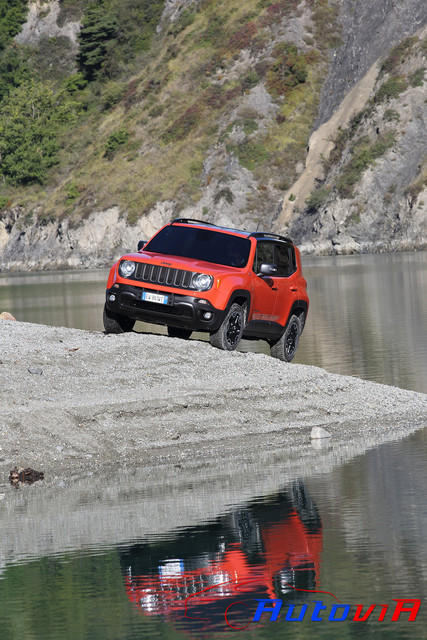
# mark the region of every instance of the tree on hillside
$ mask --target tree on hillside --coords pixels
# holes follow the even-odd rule
[[[4,50],[0,52],[0,102],[7,96],[9,92],[24,82],[29,80],[31,74],[24,52],[16,44],[8,47]]]
[[[22,25],[25,21],[28,9],[28,0],[0,0],[0,50],[4,49],[13,37],[19,33]]]
[[[0,174],[12,184],[27,184],[37,182],[41,184],[46,180],[48,169],[58,163],[58,156],[59,146],[57,137],[62,128],[71,122],[75,122],[78,105],[65,94],[55,95],[50,89],[40,82],[34,81],[29,81],[10,92],[0,105]]]
[[[79,67],[89,81],[100,75],[112,75],[109,65],[112,61],[111,54],[116,45],[116,39],[118,35],[118,25],[114,16],[107,11],[103,3],[88,9],[82,22],[81,30],[79,35],[80,49],[78,59]]]

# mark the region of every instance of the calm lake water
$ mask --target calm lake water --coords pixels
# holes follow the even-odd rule
[[[176,475],[154,482],[150,471],[142,469],[132,478],[123,474],[103,480],[88,477],[77,484],[60,481],[54,486],[41,483],[17,489],[0,482],[0,640],[99,639],[132,640],[237,637],[259,640],[266,638],[398,639],[427,638],[427,546],[424,539],[427,528],[427,428],[405,438],[369,448],[363,455],[328,444],[326,451],[318,451],[318,464],[302,465],[297,473],[285,454],[274,455],[269,464],[251,467],[221,478],[205,477],[202,469],[195,478],[183,476],[185,469],[176,469]],[[427,253],[304,259],[304,272],[308,281],[311,309],[296,361],[342,373],[425,392],[427,388]],[[20,320],[91,329],[101,329],[106,272],[0,275],[0,310],[8,310]],[[258,606],[257,598],[282,600],[282,610],[277,622],[269,622],[269,613],[264,613],[259,624],[250,622]],[[392,622],[397,598],[422,600],[416,621],[408,622],[409,612]],[[382,609],[378,606],[367,621],[353,621],[358,605],[363,605],[362,617],[372,603],[385,604],[383,621],[377,621]],[[241,350],[263,349],[262,343],[244,342]],[[313,622],[315,602],[324,607]],[[297,618],[306,612],[301,622],[286,621],[287,614]]]

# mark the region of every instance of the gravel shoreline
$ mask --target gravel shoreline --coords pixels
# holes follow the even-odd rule
[[[157,466],[213,466],[229,461],[242,464],[287,447],[310,446],[310,432],[315,425],[325,428],[333,435],[329,442],[372,441],[384,442],[395,439],[427,425],[427,395],[329,373],[317,367],[284,363],[261,354],[220,351],[203,342],[182,340],[165,336],[133,333],[116,336],[93,332],[8,321],[0,321],[0,469],[4,481],[12,466],[32,467],[45,472],[46,476],[113,473],[126,467]]]

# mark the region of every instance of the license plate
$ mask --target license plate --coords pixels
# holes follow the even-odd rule
[[[142,294],[142,300],[149,302],[152,302],[160,304],[167,304],[168,302],[168,296],[149,292],[144,291]]]

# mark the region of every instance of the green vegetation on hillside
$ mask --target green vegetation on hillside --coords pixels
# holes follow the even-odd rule
[[[89,80],[117,76],[126,64],[140,52],[149,50],[154,33],[164,7],[164,0],[91,0],[85,11],[79,36],[80,50],[78,58],[80,69]]]
[[[0,52],[8,45],[12,38],[20,32],[22,25],[25,21],[28,9],[28,4],[27,0],[0,0]]]
[[[0,132],[8,130],[2,141],[0,175],[3,179],[3,197],[31,208],[42,202],[46,215],[73,215],[76,221],[90,211],[95,199],[99,208],[117,205],[133,220],[149,211],[157,201],[173,200],[179,208],[198,202],[204,187],[216,180],[216,202],[233,203],[234,197],[226,169],[226,158],[236,157],[242,167],[252,172],[259,186],[248,194],[247,208],[254,211],[264,205],[268,194],[276,204],[278,196],[296,178],[296,164],[304,159],[308,139],[316,113],[321,82],[326,69],[329,47],[338,44],[337,10],[333,0],[308,0],[304,10],[299,0],[245,0],[219,0],[200,2],[182,12],[175,23],[164,23],[157,33],[165,0],[62,0],[59,26],[69,20],[82,20],[74,67],[57,65],[51,70],[47,52],[61,46],[60,37],[43,40],[37,49],[9,43],[0,57]],[[302,46],[291,41],[287,28],[290,18],[307,23],[303,12],[311,11],[312,21]],[[244,104],[251,91],[262,84],[267,92],[265,102],[271,102],[268,117]],[[218,156],[207,173],[203,170],[206,157],[215,149]],[[237,126],[240,139],[232,137]],[[32,97],[27,104],[22,96]]]
[[[8,95],[0,104],[0,141],[1,173],[13,185],[37,182],[41,184],[45,182],[48,170],[59,161],[58,153],[59,149],[57,134],[67,126],[76,122],[78,110],[78,104],[73,102],[66,94],[56,95],[48,88],[40,82],[29,81],[22,84]]]

